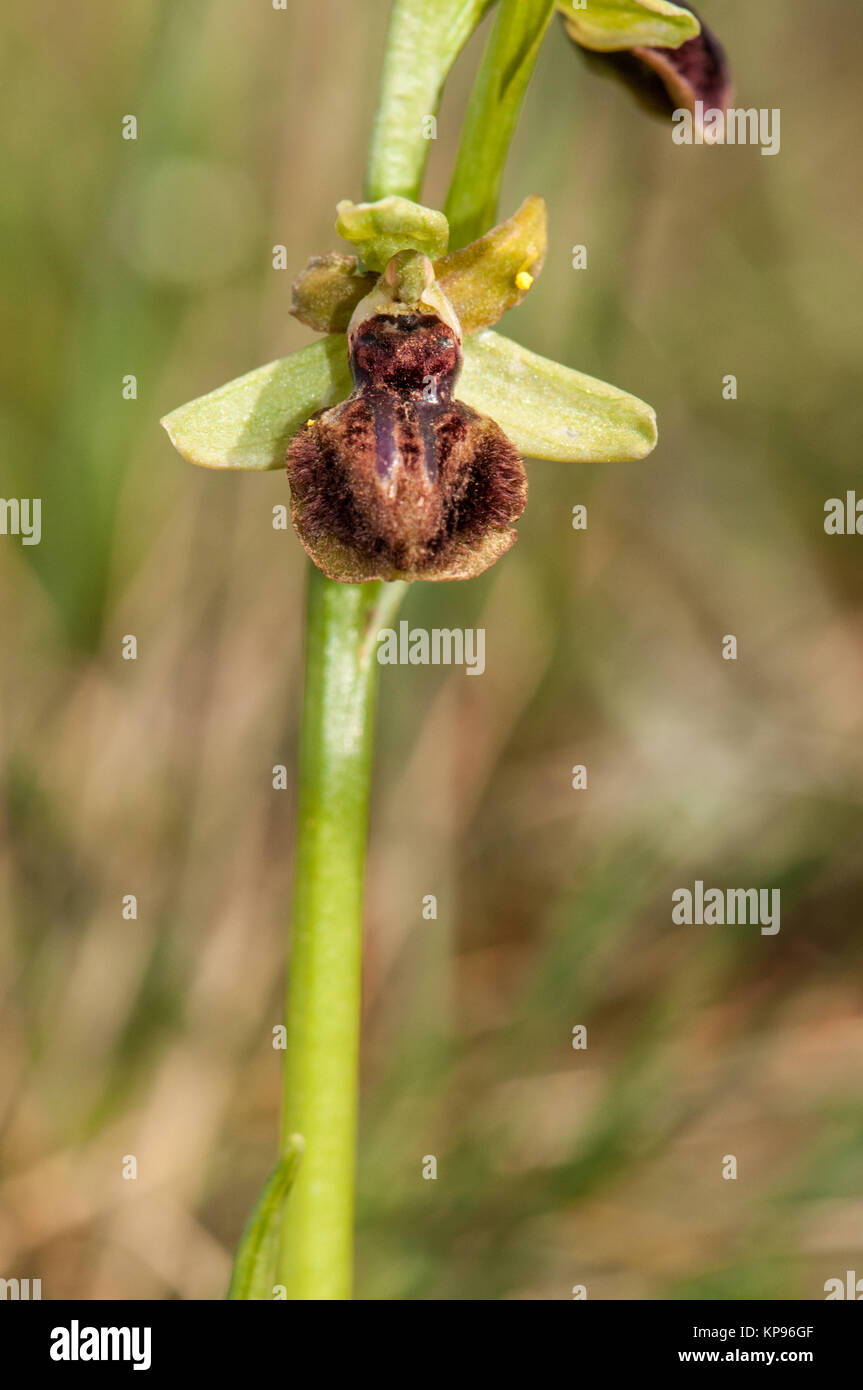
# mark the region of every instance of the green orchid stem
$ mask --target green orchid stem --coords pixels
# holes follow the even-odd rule
[[[377,663],[376,633],[393,618],[406,584],[337,585],[310,566],[306,618],[306,673],[300,755],[300,780],[292,942],[288,981],[281,1150],[285,1156],[300,1135],[305,1151],[284,1210],[276,1278],[288,1300],[344,1300],[352,1296],[354,1194],[362,960],[362,908]],[[396,0],[391,17],[380,102],[370,152],[365,195],[372,200],[397,193],[414,199],[419,193],[428,145],[421,118],[436,111],[445,75],[490,0]],[[493,223],[502,169],[526,84],[552,10],[551,0],[504,0],[473,96],[449,200],[459,219],[457,246]]]
[[[310,565],[306,617],[306,672],[300,752],[299,803],[292,939],[287,1000],[282,1147],[285,1153],[294,1134],[302,1135],[306,1150],[285,1210],[276,1282],[284,1286],[287,1299],[347,1299],[351,1296],[362,945],[362,911],[378,632],[396,610],[405,584],[342,585],[331,581]]]
[[[443,85],[455,59],[493,0],[393,0],[387,37],[378,106],[369,151],[364,195],[370,202],[396,193],[418,202],[432,131],[428,123],[435,120]]]

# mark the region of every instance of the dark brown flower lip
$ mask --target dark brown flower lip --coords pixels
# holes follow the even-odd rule
[[[492,564],[517,538],[510,524],[520,516],[526,503],[527,481],[520,455],[496,423],[453,397],[461,362],[460,339],[452,321],[432,313],[409,310],[401,313],[375,312],[352,323],[349,339],[354,390],[346,401],[315,416],[291,441],[286,455],[295,529],[312,560],[332,579],[347,582],[399,578],[432,580],[471,577]]]

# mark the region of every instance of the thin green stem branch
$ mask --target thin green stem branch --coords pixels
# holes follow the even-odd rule
[[[459,249],[485,232],[496,220],[500,187],[506,158],[517,123],[526,88],[538,55],[539,47],[555,9],[555,0],[502,0],[471,96],[445,209],[450,225],[450,249]]]

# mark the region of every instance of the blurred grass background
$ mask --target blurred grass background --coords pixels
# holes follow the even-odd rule
[[[856,170],[863,26],[854,0],[702,0],[730,53],[740,105],[781,109],[782,153],[769,159],[754,148],[685,148],[551,29],[508,167],[502,213],[537,191],[549,201],[551,243],[544,275],[504,328],[531,348],[626,387],[658,408],[660,447],[635,466],[530,466],[531,497],[514,553],[471,585],[414,586],[402,614],[416,625],[487,628],[487,672],[383,668],[368,893],[358,1296],[367,1299],[562,1299],[584,1283],[591,1298],[822,1298],[824,1279],[863,1269],[863,1014],[861,1010],[863,540],[823,533],[824,500],[860,489],[860,188]],[[222,1298],[237,1235],[274,1154],[281,1054],[270,1043],[280,1019],[294,819],[293,793],[272,790],[272,766],[294,767],[301,673],[302,553],[292,534],[272,529],[272,506],[289,500],[285,475],[223,476],[184,466],[157,425],[166,410],[311,339],[288,315],[292,269],[332,247],[335,201],[360,195],[388,5],[291,0],[287,12],[220,1],[46,4],[3,13],[2,495],[43,498],[43,543],[0,537],[0,979],[0,1274],[42,1278],[45,1298]],[[670,893],[698,877],[709,885],[781,887],[782,931],[671,926]],[[441,203],[481,36],[457,64],[439,120],[424,200]],[[589,767],[588,791],[570,790],[573,764]],[[570,528],[573,504],[588,504],[588,531]],[[273,244],[287,246],[289,273],[271,269]],[[138,142],[120,139],[123,115],[138,116]],[[739,661],[720,659],[724,634],[738,636]],[[120,660],[124,634],[138,636],[138,661]],[[739,1180],[721,1180],[723,1155],[737,1155]],[[739,400],[722,400],[724,374],[738,376]],[[571,269],[573,245],[588,246],[588,270]],[[438,920],[422,920],[423,895],[438,896]],[[438,1156],[437,1182],[420,1177],[425,1154]],[[587,1052],[569,1044],[576,1023],[588,1026]],[[122,1180],[125,1154],[137,1156],[138,1180]],[[127,893],[138,895],[138,920],[120,914]],[[127,373],[138,377],[137,400],[121,397]]]

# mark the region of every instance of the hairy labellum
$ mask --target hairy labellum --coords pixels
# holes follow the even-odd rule
[[[453,397],[462,361],[458,324],[424,308],[393,302],[352,324],[348,340],[354,390],[348,399],[311,419],[290,441],[287,458],[294,525],[310,557],[330,578],[346,582],[401,578],[429,580],[467,578],[484,570],[516,541],[510,524],[520,516],[526,503],[527,481],[519,454],[496,423]]]

